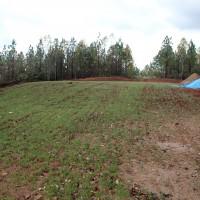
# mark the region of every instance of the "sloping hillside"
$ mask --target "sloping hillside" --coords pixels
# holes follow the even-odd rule
[[[92,82],[82,81],[70,82],[56,82],[28,83],[0,89],[0,199],[60,199],[86,199],[194,199],[200,195],[200,179],[199,175],[200,159],[200,129],[199,125],[200,113],[200,105],[199,96],[188,93],[184,90],[171,87],[171,85],[163,83],[159,84],[126,82]]]

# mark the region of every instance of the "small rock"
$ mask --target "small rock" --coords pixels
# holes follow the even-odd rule
[[[91,159],[88,157],[86,157],[86,160],[89,161]]]
[[[2,172],[1,175],[3,177],[7,176],[9,174],[6,172]]]

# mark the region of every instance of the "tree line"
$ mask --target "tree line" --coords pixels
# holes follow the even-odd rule
[[[158,54],[154,57],[152,62],[148,65],[145,66],[144,70],[140,73],[144,76],[152,76],[164,78],[168,78],[183,79],[189,76],[190,74],[195,73],[200,73],[200,48],[197,50],[195,45],[193,41],[187,42],[186,38],[182,38],[175,51],[174,52],[173,47],[172,38],[167,36],[166,36],[162,43],[161,49],[159,50]]]
[[[167,78],[183,79],[193,73],[200,73],[200,47],[198,50],[192,40],[189,42],[183,37],[175,50],[174,51],[171,37],[166,36],[159,51],[150,64],[145,66],[145,67],[141,72],[135,65],[130,47],[120,39],[111,44],[109,37],[102,37],[99,35],[96,40],[87,45],[84,40],[76,41],[74,37],[67,41],[64,39],[60,40],[56,38],[52,40],[50,36],[45,37],[39,41],[35,48],[31,45],[26,53],[18,52],[16,48],[16,42],[14,39],[9,46],[4,45],[3,49],[0,52],[0,83],[4,82],[21,81],[45,81],[58,80],[75,79],[88,77],[105,76],[124,76],[133,78],[139,76]]]
[[[96,76],[122,76],[133,77],[139,74],[139,70],[135,65],[130,47],[120,39],[110,45],[107,44],[111,43],[108,37],[102,37],[99,35],[96,40],[87,45],[83,40],[77,42],[74,37],[68,41],[63,38],[60,42],[57,38],[53,40],[48,35],[42,39],[41,38],[35,48],[31,45],[26,53],[16,51],[16,42],[14,39],[11,44],[3,47],[2,51],[0,51],[0,82],[19,81],[43,81],[73,79]]]

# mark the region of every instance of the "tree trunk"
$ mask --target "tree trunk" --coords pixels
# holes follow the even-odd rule
[[[183,74],[184,66],[182,61],[181,66],[181,78],[183,81]]]

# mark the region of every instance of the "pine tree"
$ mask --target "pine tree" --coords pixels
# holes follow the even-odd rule
[[[181,79],[185,78],[186,65],[187,59],[187,54],[188,44],[185,38],[182,38],[177,48],[177,57],[179,64],[181,68],[180,72],[181,71],[180,77]]]
[[[163,68],[164,74],[164,78],[169,78],[167,77],[171,76],[172,68],[173,63],[174,65],[174,54],[172,46],[172,39],[167,36],[166,36],[162,44],[161,50],[159,52],[157,56],[157,58],[161,67]]]
[[[197,54],[195,45],[192,40],[191,40],[188,46],[187,54],[188,66],[188,73],[191,74],[192,72],[193,66],[194,68],[197,62]]]

